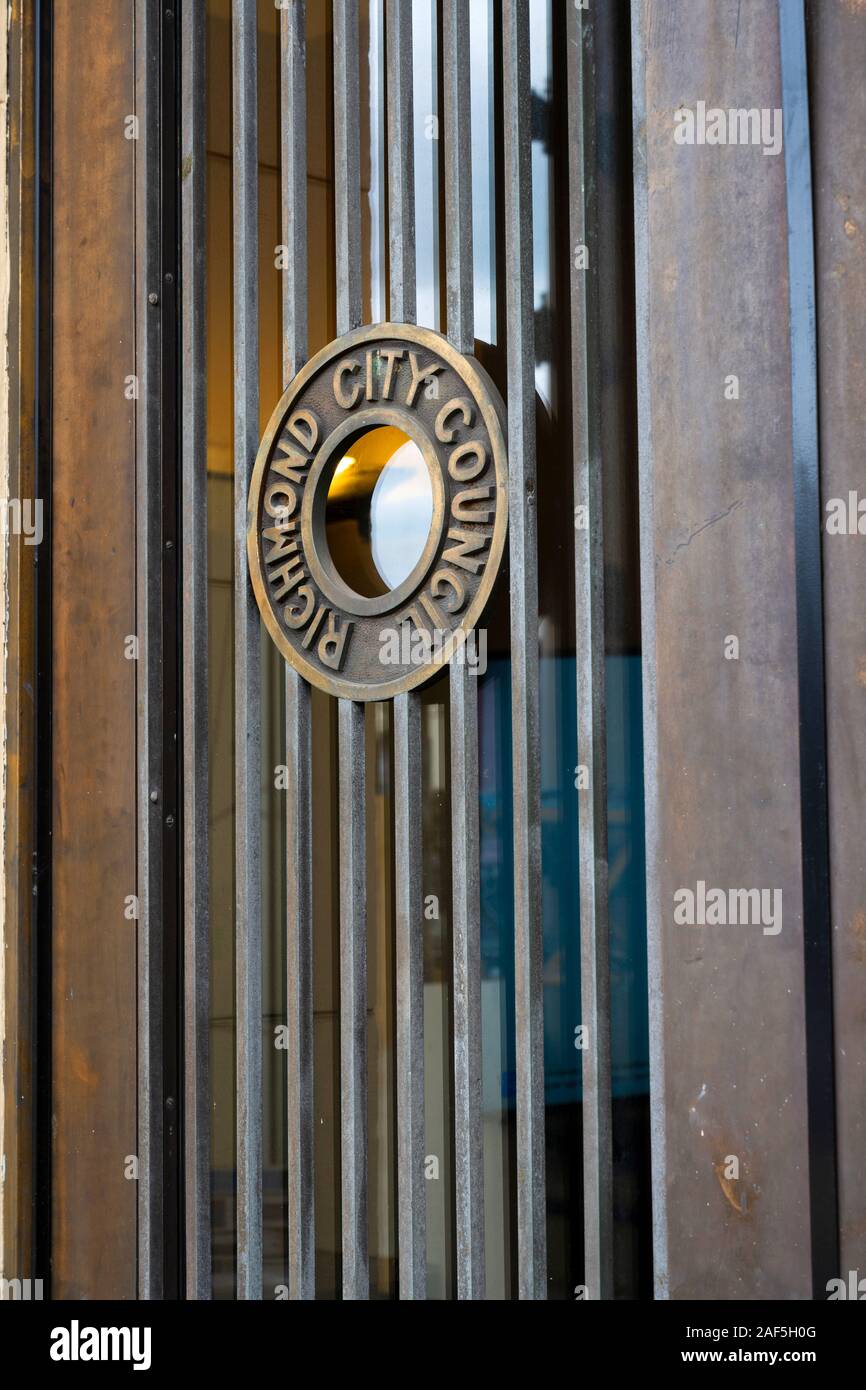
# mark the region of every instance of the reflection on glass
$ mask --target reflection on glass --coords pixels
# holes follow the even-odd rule
[[[326,509],[326,536],[331,559],[340,576],[355,593],[367,597],[382,596],[398,586],[410,575],[421,558],[430,532],[433,515],[433,493],[428,469],[418,445],[399,428],[384,425],[361,435],[338,463],[329,488]]]

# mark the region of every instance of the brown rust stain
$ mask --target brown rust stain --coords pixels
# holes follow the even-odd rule
[[[866,914],[862,909],[858,909],[854,914],[851,924],[851,935],[852,955],[857,961],[866,964]]]
[[[754,1196],[745,1185],[742,1179],[730,1179],[725,1174],[725,1159],[713,1162],[713,1169],[723,1194],[725,1198],[737,1215],[746,1217],[750,1214],[751,1200]]]
[[[99,1086],[99,1075],[93,1068],[81,1048],[74,1046],[70,1048],[70,1057],[71,1069],[76,1079],[89,1089],[94,1090]]]
[[[858,683],[866,689],[866,654],[861,659],[860,665],[857,676]]]

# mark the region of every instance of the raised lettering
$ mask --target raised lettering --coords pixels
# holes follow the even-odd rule
[[[327,632],[322,636],[318,646],[318,655],[323,664],[334,670],[340,670],[345,654],[345,646],[354,624],[347,620],[339,627],[337,615],[332,611],[329,616]]]
[[[286,427],[293,436],[304,448],[309,455],[314,451],[318,441],[319,433],[318,423],[310,411],[302,409],[293,413]]]
[[[483,472],[487,464],[487,453],[485,445],[479,441],[471,441],[460,445],[453,451],[449,459],[448,468],[450,474],[457,482],[466,482],[474,480]],[[475,461],[463,464],[463,459],[471,459]]]
[[[315,604],[315,595],[313,590],[308,584],[299,589],[295,599],[283,608],[283,618],[287,626],[294,630],[298,630],[306,625],[312,614]],[[304,599],[303,606],[299,606],[299,599]]]
[[[452,570],[438,570],[433,576],[430,584],[431,592],[438,598],[442,599],[447,612],[453,614],[459,612],[465,602],[466,596],[465,585],[459,576]],[[444,597],[449,589],[451,592],[449,597]]]
[[[336,403],[346,410],[351,410],[356,406],[361,394],[361,385],[356,382],[348,393],[344,390],[343,379],[347,376],[358,371],[361,366],[356,359],[349,359],[339,363],[334,373],[333,382],[333,389]]]
[[[451,528],[447,534],[447,539],[457,543],[454,547],[443,552],[443,560],[451,563],[476,575],[480,572],[486,562],[486,557],[472,558],[489,543],[490,536],[483,533],[474,533]]]
[[[395,369],[404,356],[403,350],[391,349],[383,349],[380,355],[387,365],[383,387],[383,399],[388,400],[392,399],[395,373]]]
[[[409,350],[409,361],[412,378],[410,384],[405,404],[410,408],[414,407],[416,395],[422,384],[444,369],[441,364],[429,363],[419,368],[417,355]]]
[[[437,416],[435,424],[435,433],[438,440],[443,443],[452,443],[456,436],[456,430],[449,427],[445,424],[451,416],[457,414],[461,414],[464,426],[471,427],[474,420],[474,416],[471,403],[467,398],[454,398],[443,406]]]
[[[296,508],[296,498],[292,489],[281,483],[274,483],[268,488],[264,502],[264,509],[269,516],[276,518],[288,518]],[[288,500],[280,503],[275,502],[275,498],[284,498]]]
[[[462,522],[486,524],[490,521],[494,511],[494,505],[480,505],[472,506],[471,503],[476,502],[480,503],[492,496],[492,486],[486,485],[462,491],[455,496],[452,502],[452,516],[455,521]]]

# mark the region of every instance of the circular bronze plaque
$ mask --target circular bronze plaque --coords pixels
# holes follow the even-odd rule
[[[317,354],[294,379],[277,406],[260,445],[249,493],[247,549],[252,582],[263,620],[281,653],[309,682],[334,695],[359,701],[386,699],[418,686],[461,651],[487,600],[501,562],[507,527],[507,466],[504,405],[488,376],[475,360],[461,355],[438,333],[414,326],[386,324],[347,333]],[[363,453],[362,440],[381,430],[411,445],[432,517],[414,566],[392,588],[385,580],[366,590],[332,551],[335,479]],[[390,531],[399,530],[400,491],[391,493]],[[354,534],[366,534],[363,520],[352,523]]]

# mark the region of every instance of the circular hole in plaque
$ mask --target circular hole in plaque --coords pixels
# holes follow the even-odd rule
[[[429,471],[418,445],[406,434],[394,426],[379,426],[357,437],[337,464],[331,480],[325,507],[325,529],[331,561],[343,582],[358,596],[373,598],[384,596],[408,579],[422,557],[433,523],[434,498]]]

